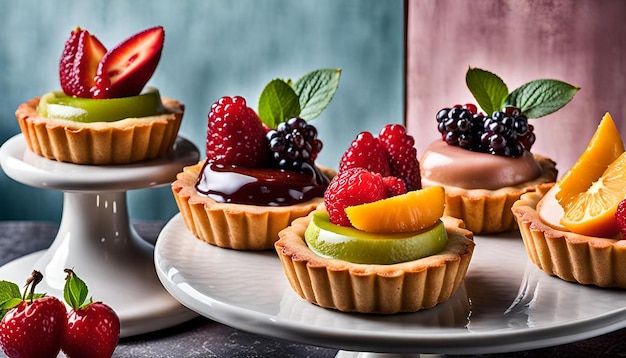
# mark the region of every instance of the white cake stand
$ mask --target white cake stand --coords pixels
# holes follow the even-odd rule
[[[47,249],[19,258],[0,267],[0,279],[11,281],[21,286],[34,268],[43,273],[44,279],[37,287],[37,292],[44,292],[62,299],[65,280],[64,268],[73,268],[77,275],[85,281],[94,300],[106,303],[116,311],[121,320],[121,336],[125,337],[150,332],[175,325],[195,317],[195,313],[185,308],[169,295],[160,283],[155,272],[153,257],[154,248],[137,234],[130,223],[126,201],[126,190],[152,188],[171,183],[184,166],[197,163],[199,156],[198,149],[186,139],[178,138],[172,151],[163,158],[130,165],[100,166],[79,165],[48,160],[28,150],[23,135],[19,134],[5,142],[0,149],[0,166],[9,177],[24,184],[39,188],[63,191],[63,211],[59,230],[51,246]]]

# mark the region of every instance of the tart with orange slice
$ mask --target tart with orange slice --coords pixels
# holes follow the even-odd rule
[[[513,206],[512,211],[518,223],[527,252],[532,262],[547,273],[568,281],[605,287],[626,287],[626,242],[620,233],[620,213],[617,209],[626,196],[626,154],[622,140],[611,116],[606,113],[586,149],[574,165],[557,183],[539,188],[537,192],[524,194]]]
[[[281,231],[275,247],[291,287],[300,297],[318,306],[349,312],[392,314],[430,308],[451,298],[463,282],[474,250],[473,234],[464,228],[462,220],[444,216],[444,188],[436,187],[397,193],[388,197],[386,185],[394,180],[384,180],[380,174],[358,167],[340,171],[324,193],[324,204],[306,217],[297,219],[287,228]]]

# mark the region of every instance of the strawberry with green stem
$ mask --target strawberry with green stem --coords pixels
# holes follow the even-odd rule
[[[101,302],[93,302],[92,297],[88,298],[88,287],[71,269],[64,269],[67,274],[64,290],[64,299],[71,308],[67,315],[67,322],[63,336],[61,348],[68,358],[90,357],[92,358],[111,357],[119,341],[120,329],[119,317],[111,307]]]
[[[9,358],[18,357],[24,358],[29,357],[44,358],[57,356],[61,348],[61,342],[66,322],[66,309],[64,304],[55,297],[35,293],[35,286],[42,281],[43,277],[41,272],[34,270],[26,283],[24,293],[20,296],[19,287],[14,283],[0,280],[0,306],[3,316],[0,325],[0,347]]]

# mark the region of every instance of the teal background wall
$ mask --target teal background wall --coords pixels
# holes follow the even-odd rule
[[[73,28],[79,25],[94,34],[109,48],[142,29],[162,24],[166,32],[165,46],[160,64],[149,84],[158,87],[163,95],[178,99],[185,103],[186,109],[180,134],[194,142],[203,151],[209,106],[222,95],[242,95],[255,108],[261,89],[273,78],[297,78],[315,68],[343,68],[339,90],[327,110],[314,122],[325,145],[319,159],[320,164],[336,168],[341,155],[355,136],[362,130],[377,132],[385,123],[402,123],[404,115],[404,2],[400,0],[182,0],[178,1],[152,0],[62,1],[0,0],[0,144],[20,132],[13,113],[19,104],[33,97],[58,88],[58,63],[64,42]],[[60,220],[62,207],[62,193],[28,187],[9,178],[2,172],[0,176],[0,220]],[[169,187],[128,191],[130,217],[138,219],[169,219],[178,211]]]

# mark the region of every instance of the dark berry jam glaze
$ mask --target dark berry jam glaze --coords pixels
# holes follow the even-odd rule
[[[218,202],[264,206],[285,206],[292,205],[307,201],[317,197],[322,198],[330,180],[316,166],[304,165],[300,172],[281,169],[254,169],[218,164],[206,161],[196,183],[196,189],[198,193],[203,194]]]

